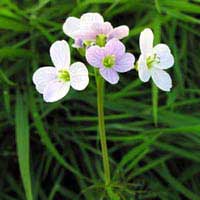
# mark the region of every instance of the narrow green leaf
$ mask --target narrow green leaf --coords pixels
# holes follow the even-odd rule
[[[30,166],[30,160],[29,155],[30,151],[29,142],[29,128],[28,115],[28,111],[26,105],[27,104],[24,104],[22,95],[19,93],[17,93],[16,111],[15,115],[16,135],[17,152],[20,170],[21,175],[26,195],[27,200],[33,200],[32,193],[31,183]]]
[[[52,155],[53,156],[56,158],[59,163],[67,169],[81,178],[86,178],[86,179],[88,178],[84,176],[72,166],[67,162],[65,160],[60,154],[55,147],[51,141],[43,125],[38,112],[37,109],[34,99],[34,98],[31,93],[30,102],[31,111],[34,121],[35,121],[35,125],[41,138],[43,143],[47,148]]]
[[[160,172],[160,174],[174,189],[178,191],[184,195],[189,199],[194,200],[199,200],[199,196],[194,193],[191,191],[180,182],[174,177],[172,176],[166,166],[163,163],[163,168]]]

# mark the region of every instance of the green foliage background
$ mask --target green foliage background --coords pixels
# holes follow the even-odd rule
[[[200,72],[200,0],[194,0],[75,0],[20,0],[0,0],[0,74],[1,88],[0,105],[0,200],[77,200],[81,199],[92,200],[123,200],[150,199],[173,200],[185,199],[200,200]],[[64,39],[69,40],[62,31],[62,24],[68,16],[79,16],[84,13],[96,11],[100,13],[115,26],[125,24],[130,27],[130,35],[124,40],[128,50],[138,57],[139,55],[138,42],[139,33],[146,27],[151,27],[155,34],[155,43],[161,42],[169,44],[175,58],[175,65],[169,72],[173,78],[173,90],[169,93],[160,92],[149,83],[144,84],[140,82],[135,71],[121,75],[119,84],[112,86],[106,83],[105,100],[106,125],[112,176],[112,185],[105,190],[104,185],[99,137],[97,133],[96,88],[94,77],[90,76],[90,84],[86,91],[79,92],[71,90],[69,94],[60,102],[49,104],[44,103],[42,97],[36,92],[31,80],[33,72],[40,66],[51,65],[49,50],[51,43],[58,39]],[[72,48],[72,60],[81,60],[85,62]]]

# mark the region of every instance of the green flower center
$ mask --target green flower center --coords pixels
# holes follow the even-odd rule
[[[83,43],[86,48],[92,46],[94,42],[93,41],[85,40],[87,41],[83,41],[85,42]]]
[[[64,69],[60,70],[59,69],[58,75],[58,79],[63,82],[67,82],[70,81],[70,75],[68,71]]]
[[[104,66],[104,67],[108,68],[112,68],[115,64],[115,60],[116,60],[114,55],[109,55],[105,57],[102,62]]]
[[[160,61],[159,57],[155,54],[152,55],[148,57],[147,57],[146,61],[148,69],[151,69],[152,68],[154,64],[158,64]]]
[[[96,44],[101,47],[104,47],[106,45],[107,37],[105,34],[100,34],[96,36]]]

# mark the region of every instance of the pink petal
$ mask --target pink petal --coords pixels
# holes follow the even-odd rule
[[[107,34],[113,30],[113,28],[111,24],[112,23],[106,22],[102,23],[95,23],[92,25],[92,29],[95,33],[96,31],[96,35],[101,34],[107,35]]]
[[[121,39],[128,36],[129,32],[129,30],[128,26],[123,25],[115,28],[114,28],[112,32],[110,33],[109,38],[110,39],[114,38]]]
[[[99,71],[103,78],[107,81],[112,84],[114,84],[118,83],[119,79],[119,75],[118,74],[114,69],[103,68],[102,67]]]
[[[126,53],[119,59],[117,59],[116,64],[114,67],[114,68],[117,72],[121,72],[121,73],[129,71],[134,68],[135,57],[130,53]]]
[[[83,41],[87,41],[85,40],[91,41],[95,41],[97,33],[93,30],[91,29],[83,29],[85,30],[81,29],[80,30],[75,33],[74,32],[75,38],[81,39]]]
[[[123,56],[125,52],[125,47],[122,42],[121,42],[117,39],[114,38],[114,39],[109,40],[105,47],[105,48],[106,55],[115,55],[115,56],[117,59]]]
[[[105,56],[104,48],[103,48],[96,46],[91,46],[93,47],[89,47],[86,51],[86,58],[88,63],[94,67],[100,68],[98,67],[103,67],[102,60]]]

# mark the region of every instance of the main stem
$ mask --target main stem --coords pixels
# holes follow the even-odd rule
[[[110,170],[108,152],[106,138],[105,128],[104,113],[104,81],[100,75],[96,74],[97,94],[97,98],[98,112],[98,121],[99,131],[101,146],[103,161],[104,172],[105,178],[105,184],[108,185],[110,184]]]

